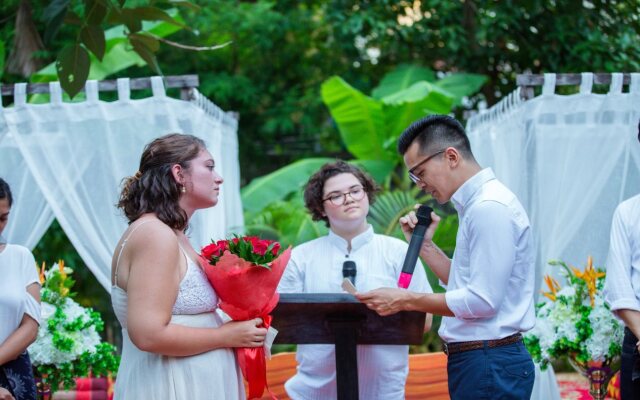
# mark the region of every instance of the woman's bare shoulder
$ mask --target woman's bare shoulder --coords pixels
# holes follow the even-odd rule
[[[150,252],[164,254],[177,251],[178,247],[178,240],[176,234],[173,229],[164,223],[155,216],[146,216],[133,222],[129,228],[125,233],[125,237],[127,241],[127,247],[143,253]]]

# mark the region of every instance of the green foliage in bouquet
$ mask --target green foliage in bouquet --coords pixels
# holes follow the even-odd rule
[[[605,301],[602,292],[604,284],[605,271],[593,267],[592,257],[588,257],[586,268],[582,271],[561,261],[552,261],[548,264],[562,267],[567,284],[563,289],[555,279],[547,275],[544,279],[550,291],[542,293],[547,300],[536,305],[536,326],[524,335],[524,342],[534,361],[540,364],[544,370],[551,361],[566,356],[577,363],[600,362],[608,362],[620,355],[623,332],[623,326],[614,316]]]
[[[105,327],[100,314],[89,308],[84,308],[70,298],[74,296],[72,289],[74,281],[70,276],[73,271],[64,265],[64,261],[60,261],[47,271],[43,263],[40,273],[42,306],[42,320],[36,341],[28,348],[37,377],[41,378],[44,385],[50,387],[53,393],[62,386],[66,389],[73,387],[75,377],[98,376],[109,376],[117,371],[119,364],[119,357],[114,346],[101,340],[99,333]]]

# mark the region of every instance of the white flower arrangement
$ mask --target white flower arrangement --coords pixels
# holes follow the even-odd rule
[[[32,361],[35,366],[51,364],[55,365],[75,361],[85,352],[96,353],[96,346],[102,342],[90,311],[69,298],[64,298],[59,306],[42,301],[42,325],[43,329],[39,329],[37,339],[28,349]],[[83,329],[73,330],[72,326],[86,327]],[[59,318],[55,315],[59,308],[62,312]],[[54,340],[62,345],[56,346]]]
[[[621,345],[624,333],[624,326],[615,317],[604,300],[602,293],[605,274],[602,270],[593,268],[592,258],[588,257],[587,268],[581,271],[560,261],[551,261],[550,265],[558,265],[563,267],[568,286],[561,288],[558,282],[549,276],[544,277],[550,292],[542,292],[546,299],[536,306],[536,326],[524,335],[525,343],[534,360],[544,369],[553,360],[563,356],[568,356],[577,363],[597,362],[608,363],[621,353]]]
[[[115,347],[102,341],[99,334],[104,325],[99,313],[80,305],[72,299],[71,288],[75,282],[69,276],[73,271],[64,265],[64,261],[60,261],[46,271],[44,263],[40,271],[41,291],[41,321],[36,340],[28,349],[33,364],[37,373],[54,393],[63,383],[66,389],[74,385],[76,377],[86,376],[90,373],[96,376],[104,376],[117,372],[119,361]]]

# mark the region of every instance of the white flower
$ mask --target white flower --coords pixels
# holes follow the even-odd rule
[[[84,308],[69,298],[65,298],[61,308],[64,314],[64,321],[57,324],[54,331],[66,339],[72,341],[71,348],[67,351],[63,351],[57,348],[54,344],[54,336],[48,329],[49,321],[54,317],[56,310],[55,306],[46,302],[42,302],[42,320],[36,341],[29,347],[29,351],[33,365],[58,365],[76,360],[81,355],[86,352],[94,353],[96,347],[101,341],[100,337],[93,324],[86,328],[76,331],[71,331],[65,328],[65,325],[73,322],[79,318],[83,324],[90,322],[91,318],[89,310]]]

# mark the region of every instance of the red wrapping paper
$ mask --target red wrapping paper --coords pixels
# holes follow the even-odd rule
[[[235,321],[248,320],[259,317],[264,321],[262,327],[269,328],[271,321],[270,313],[278,303],[279,294],[275,291],[291,255],[290,247],[269,264],[271,269],[257,266],[229,252],[225,251],[215,265],[210,265],[207,261],[203,263],[207,277],[220,299],[219,307]],[[254,348],[235,348],[238,361],[249,388],[248,399],[260,398],[267,386],[266,377],[266,360],[263,346]],[[269,391],[273,399],[277,398]]]

